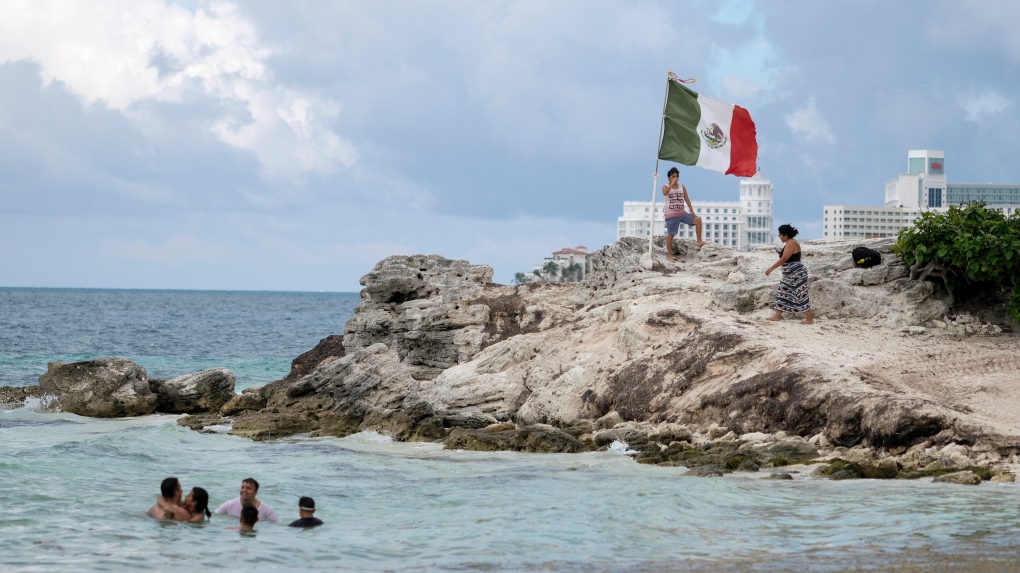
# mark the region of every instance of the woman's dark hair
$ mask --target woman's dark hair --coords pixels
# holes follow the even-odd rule
[[[175,477],[166,477],[161,483],[160,489],[162,497],[169,499],[173,499],[179,487],[179,480]]]
[[[192,490],[192,496],[195,506],[195,513],[204,513],[208,519],[212,514],[208,508],[209,496],[206,490],[200,487],[194,487]]]
[[[679,174],[679,170],[675,167],[672,167],[667,173],[667,177],[668,177],[674,174]]]
[[[789,238],[794,238],[799,232],[797,229],[788,224],[784,224],[779,226],[778,233],[785,236]]]

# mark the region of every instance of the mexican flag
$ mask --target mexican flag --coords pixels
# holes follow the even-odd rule
[[[746,109],[702,96],[683,85],[671,73],[663,118],[663,126],[658,158],[686,165],[698,166],[728,174],[749,177],[756,173],[757,153],[756,130],[755,125]]]

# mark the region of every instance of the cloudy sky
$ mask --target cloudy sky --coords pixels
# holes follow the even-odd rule
[[[1011,0],[685,1],[332,1],[3,0],[0,11],[0,286],[357,291],[359,278],[390,254],[434,253],[494,266],[497,282],[507,282],[561,246],[599,247],[613,241],[623,201],[649,199],[666,71],[697,78],[694,90],[747,107],[757,124],[761,169],[775,184],[777,222],[792,222],[809,238],[820,236],[823,204],[881,204],[885,181],[905,170],[907,149],[943,149],[950,182],[1020,183],[1017,104],[1020,4]],[[738,178],[683,167],[682,177],[695,199],[735,200]]]

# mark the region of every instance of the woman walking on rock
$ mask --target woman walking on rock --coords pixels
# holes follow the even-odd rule
[[[777,321],[781,320],[783,312],[805,312],[806,316],[801,324],[814,324],[813,315],[810,309],[809,298],[808,275],[807,269],[801,261],[801,252],[800,245],[794,238],[798,233],[797,229],[788,224],[784,224],[779,227],[778,231],[780,240],[784,243],[784,247],[775,247],[781,259],[765,271],[766,277],[778,267],[782,266],[782,278],[778,287],[774,306],[775,314],[766,320]]]

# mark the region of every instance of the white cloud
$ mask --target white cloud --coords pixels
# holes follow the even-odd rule
[[[101,2],[10,0],[0,3],[0,62],[27,60],[38,62],[45,82],[60,82],[89,105],[98,104],[121,112],[145,130],[151,110],[135,104],[156,103],[180,104],[211,98],[222,108],[210,130],[222,140],[257,155],[265,177],[299,178],[308,173],[328,173],[357,162],[356,148],[330,129],[330,122],[339,114],[339,103],[323,96],[289,88],[274,81],[264,62],[273,52],[261,43],[253,25],[240,15],[234,3],[214,2],[194,11],[159,0],[112,0]]]
[[[1012,102],[994,90],[988,90],[978,95],[972,92],[960,96],[958,100],[959,105],[966,113],[965,118],[969,121],[976,122],[980,122],[986,118],[1000,113],[1010,106]]]
[[[786,115],[784,118],[786,124],[795,135],[802,135],[809,141],[824,141],[831,144],[835,142],[835,138],[825,120],[821,115],[815,105],[813,97],[809,102],[806,108],[798,110]]]

